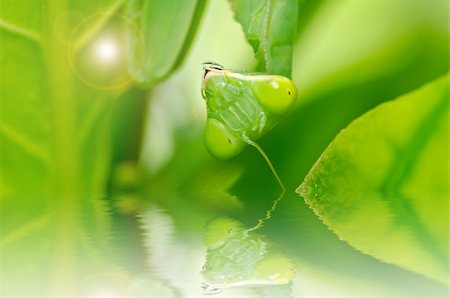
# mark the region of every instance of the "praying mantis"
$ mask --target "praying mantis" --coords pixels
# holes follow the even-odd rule
[[[228,159],[238,154],[248,145],[255,147],[265,159],[282,190],[280,194],[266,213],[265,217],[258,220],[257,224],[251,228],[227,229],[227,234],[220,238],[217,231],[212,231],[211,235],[220,240],[209,244],[207,257],[203,272],[207,282],[203,283],[204,294],[212,294],[219,292],[222,288],[251,285],[277,285],[289,283],[295,271],[291,262],[286,256],[267,253],[266,243],[257,235],[249,232],[261,228],[265,220],[269,219],[286,190],[270,160],[263,150],[256,141],[277,124],[281,117],[289,111],[295,102],[297,95],[297,90],[293,82],[285,76],[261,74],[250,74],[226,69],[220,65],[212,62],[203,63],[204,70],[201,89],[202,97],[206,100],[207,116],[204,138],[206,147],[213,156],[222,159]]]
[[[227,159],[233,157],[243,150],[246,145],[250,145],[256,148],[265,159],[281,188],[284,194],[285,188],[270,160],[263,150],[255,141],[275,126],[282,116],[288,112],[295,102],[297,95],[297,90],[293,82],[284,76],[263,74],[250,74],[226,69],[215,62],[206,62],[202,65],[204,70],[201,91],[202,95],[206,102],[207,112],[206,126],[204,136],[205,145],[209,152],[214,156],[221,159]]]

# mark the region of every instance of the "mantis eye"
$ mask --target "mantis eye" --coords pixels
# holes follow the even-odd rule
[[[205,134],[205,143],[208,150],[212,155],[218,158],[225,159],[231,158],[240,152],[244,148],[245,144],[239,137],[222,123],[216,119],[212,118],[208,118],[206,123]]]
[[[225,68],[219,64],[218,64],[214,62],[208,61],[203,63],[203,71],[204,69],[203,79],[205,79],[209,71],[216,70],[222,70]]]
[[[274,76],[262,76],[253,82],[252,87],[256,98],[261,106],[268,112],[278,115],[283,114],[288,111],[295,101],[297,94],[296,88],[293,82],[287,78],[282,76],[272,75]]]

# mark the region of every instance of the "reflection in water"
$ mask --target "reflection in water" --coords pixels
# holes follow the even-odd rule
[[[49,297],[53,286],[59,286],[65,297],[121,297],[129,298],[152,297],[203,297],[202,282],[206,281],[206,294],[222,291],[216,297],[336,297],[448,297],[448,288],[404,269],[383,263],[359,252],[338,238],[324,226],[298,196],[289,192],[278,204],[276,213],[260,229],[251,231],[245,229],[254,222],[255,214],[260,214],[271,205],[271,194],[251,193],[241,195],[242,209],[219,208],[211,203],[218,193],[204,193],[200,195],[164,193],[139,199],[137,193],[127,197],[127,204],[110,204],[125,214],[88,214],[92,207],[82,205],[84,215],[70,225],[58,222],[63,232],[72,240],[70,247],[60,247],[64,243],[54,235],[58,224],[49,224],[56,212],[67,211],[64,205],[52,213],[38,208],[38,203],[60,198],[31,196],[27,198],[11,196],[4,200],[2,208],[25,201],[32,207],[22,211],[23,218],[13,213],[1,221],[3,234],[1,238],[0,297]],[[58,265],[66,271],[50,275]],[[56,258],[53,248],[60,248],[61,254]],[[129,213],[139,209],[137,219]],[[14,225],[20,221],[22,225]]]
[[[166,280],[158,278],[155,275],[148,273],[137,277],[133,281],[129,286],[126,298],[152,297],[177,298],[183,296],[178,288],[174,287]]]
[[[157,206],[154,202],[139,215],[147,252],[146,260],[153,280],[157,279],[166,286],[177,291],[176,297],[201,297],[207,294],[215,294],[219,297],[333,297],[337,296],[348,297],[446,297],[448,289],[425,278],[391,265],[385,264],[355,250],[346,243],[340,240],[322,223],[296,194],[288,192],[277,206],[276,213],[257,230],[246,229],[254,220],[256,215],[263,213],[265,208],[270,208],[270,194],[258,193],[249,193],[240,196],[244,209],[221,211],[205,202],[209,196],[213,199],[216,193],[202,193],[198,196],[187,193],[162,193],[155,197],[158,202]],[[290,269],[297,268],[295,274]]]
[[[242,208],[231,208],[217,198],[217,193],[205,193],[198,194],[161,193],[152,197],[120,196],[125,202],[110,205],[126,215],[100,213],[92,214],[94,201],[100,207],[107,203],[107,199],[78,198],[78,217],[73,222],[70,217],[76,212],[69,208],[65,214],[59,209],[46,209],[42,202],[61,202],[61,196],[52,197],[39,194],[12,194],[3,197],[1,225],[3,234],[0,240],[1,260],[0,273],[0,297],[51,297],[51,287],[58,286],[66,295],[52,297],[114,297],[202,297],[201,283],[206,280],[208,294],[223,290],[218,297],[293,297],[448,297],[448,288],[424,277],[385,263],[358,252],[327,229],[298,196],[290,192],[280,201],[270,220],[262,219],[257,230],[247,229],[262,212],[272,204],[273,194],[250,192],[239,195]],[[374,206],[361,199],[361,205],[368,208],[365,214],[369,217]],[[67,220],[73,225],[62,228],[61,220]],[[27,208],[18,208],[18,202],[27,202]],[[422,197],[410,196],[416,205]],[[130,213],[139,210],[137,222]],[[209,221],[205,247],[205,227]],[[356,218],[347,217],[349,222],[356,223]],[[233,201],[226,201],[233,206],[238,205]],[[429,216],[435,215],[437,211],[431,210]],[[291,269],[299,268],[295,276]],[[399,254],[405,254],[406,250],[398,250]],[[64,239],[58,235],[68,235]],[[216,219],[218,215],[227,215]]]
[[[126,295],[127,289],[129,282],[129,276],[123,273],[119,272],[107,272],[98,274],[89,275],[81,279],[81,280],[77,287],[75,294],[76,297],[83,297],[98,298],[102,297],[115,298],[123,297]]]
[[[173,219],[165,213],[162,209],[155,205],[151,204],[140,216],[140,222],[144,237],[143,241],[147,252],[146,260],[148,267],[148,271],[145,276],[141,276],[134,282],[130,291],[130,297],[159,297],[183,297],[181,289],[184,285],[180,282],[179,275],[182,268],[186,263],[183,259],[182,244],[174,239],[175,232]]]
[[[260,286],[288,284],[291,280],[295,271],[295,267],[292,261],[288,257],[281,253],[274,243],[269,242],[260,235],[245,228],[238,221],[228,218],[217,218],[208,225],[206,237],[207,246],[206,262],[203,268],[202,274],[207,281],[203,287],[205,293],[210,294],[218,292],[221,289],[233,287],[248,286]]]
[[[286,189],[283,189],[283,190],[279,195],[274,201],[271,207],[271,208],[266,211],[266,216],[258,220],[256,225],[252,228],[248,229],[247,232],[253,231],[262,227],[265,221],[270,219],[277,206],[285,194]]]

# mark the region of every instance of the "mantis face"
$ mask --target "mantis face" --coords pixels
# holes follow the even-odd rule
[[[280,75],[247,74],[225,69],[219,65],[207,62],[204,66],[204,74],[202,84],[202,96],[206,100],[207,112],[207,119],[205,133],[205,143],[208,150],[213,156],[224,159],[230,158],[242,151],[246,144],[250,144],[255,141],[274,126],[278,121],[293,105],[297,96],[297,91],[293,82],[289,79]]]

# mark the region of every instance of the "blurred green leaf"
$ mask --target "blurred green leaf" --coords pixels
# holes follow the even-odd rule
[[[381,260],[427,276],[435,280],[446,283],[448,279],[448,162],[448,100],[449,94],[448,77],[444,77],[396,100],[379,106],[353,122],[339,134],[315,164],[297,191],[329,227],[340,237],[356,248]]]
[[[232,10],[234,11],[236,20],[242,25],[247,40],[252,46],[258,61],[258,71],[274,74],[279,74],[287,77],[291,77],[293,44],[296,26],[297,26],[298,0],[230,0]]]
[[[1,168],[0,185],[1,204],[0,217],[0,246],[1,254],[0,277],[2,284],[0,291],[1,296],[15,297],[55,295],[69,297],[74,294],[81,277],[111,268],[112,250],[109,246],[110,234],[110,219],[104,199],[111,157],[111,108],[113,101],[124,90],[118,89],[105,91],[77,75],[73,64],[76,58],[70,56],[75,46],[72,39],[80,23],[92,19],[92,24],[97,24],[81,35],[76,34],[77,43],[87,35],[93,38],[121,5],[122,1],[51,1],[2,1],[0,25],[1,102],[0,117]]]
[[[408,80],[424,77],[427,79],[414,87],[415,88],[437,76],[429,75],[437,70],[442,74],[448,70],[448,40],[449,36],[448,17],[448,2],[436,0],[431,6],[427,0],[401,0],[397,1],[381,0],[360,1],[356,0],[343,0],[341,1],[326,1],[320,4],[320,9],[313,14],[306,27],[303,27],[295,46],[294,77],[302,97],[301,104],[344,86],[365,84],[370,81],[379,81],[378,84],[389,84],[392,80],[383,80],[395,72],[402,72],[402,75],[397,75],[395,79],[397,89],[407,86]],[[401,71],[409,68],[422,69],[421,71]]]
[[[127,14],[138,30],[131,28],[127,32],[127,51],[130,74],[134,77],[138,84],[149,86],[163,79],[180,66],[189,48],[197,30],[202,15],[207,2],[206,0],[183,0],[169,1],[147,0],[129,0],[127,7]]]

